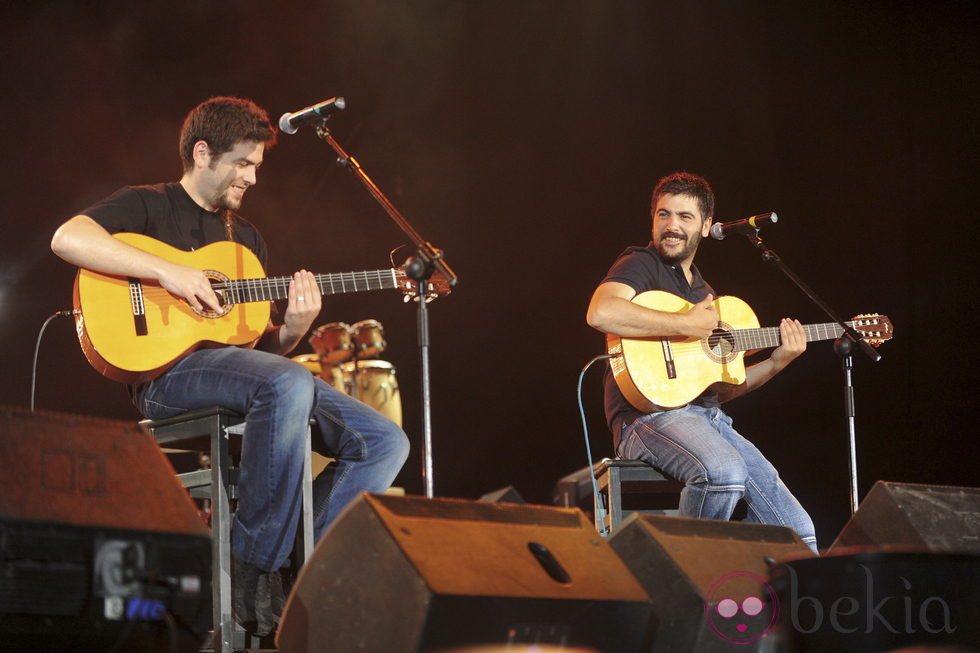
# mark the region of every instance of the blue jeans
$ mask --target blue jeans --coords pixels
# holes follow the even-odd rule
[[[301,511],[301,487],[305,437],[310,418],[315,418],[312,441],[313,449],[336,458],[313,482],[314,534],[318,540],[332,520],[362,491],[381,492],[389,487],[408,456],[409,443],[399,427],[376,411],[337,390],[312,375],[307,368],[281,355],[233,347],[194,351],[146,388],[140,404],[146,418],[161,419],[195,409],[219,405],[246,416],[239,481],[239,499],[232,530],[232,552],[241,560],[271,572],[283,566],[292,548]]]
[[[648,414],[624,426],[617,454],[622,458],[642,460],[686,484],[680,495],[679,514],[686,517],[726,520],[730,518],[739,499],[744,498],[748,508],[746,521],[791,527],[812,550],[817,551],[814,525],[808,514],[784,484],[773,466],[756,447],[733,429],[731,418],[720,409],[689,405],[679,409]]]

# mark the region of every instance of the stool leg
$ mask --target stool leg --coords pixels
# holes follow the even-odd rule
[[[603,509],[600,520],[600,514],[597,510],[595,516],[597,530],[600,534],[611,535],[614,528],[618,526],[622,518],[621,476],[619,468],[608,464],[596,478],[599,491],[599,499],[603,505]]]
[[[294,548],[298,563],[303,564],[311,558],[314,546],[312,495],[312,466],[311,443],[311,429],[307,427],[302,486],[302,512]]]
[[[598,488],[598,492],[594,502],[594,519],[597,532],[601,534],[606,533],[605,527],[607,526],[607,514],[609,509],[608,492],[608,480],[606,474],[602,474],[596,479]]]
[[[216,415],[212,422],[210,435],[211,439],[212,526],[213,606],[213,622],[215,643],[214,650],[223,653],[232,653],[234,649],[233,635],[235,626],[232,616],[231,563],[231,519],[228,486],[229,481],[228,472],[231,462],[228,447],[228,437],[225,431],[225,421],[220,415]]]
[[[618,467],[613,466],[607,470],[608,478],[608,488],[607,492],[609,499],[609,509],[607,514],[608,524],[608,531],[610,534],[615,530],[623,519],[622,502],[621,471]]]

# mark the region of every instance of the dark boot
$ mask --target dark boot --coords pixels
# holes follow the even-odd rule
[[[285,598],[281,577],[278,571],[267,571],[238,559],[232,555],[232,608],[233,618],[249,633],[261,637],[268,635],[275,631],[284,608]]]

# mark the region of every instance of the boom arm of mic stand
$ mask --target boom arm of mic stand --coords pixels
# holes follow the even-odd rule
[[[351,171],[391,218],[416,246],[420,257],[427,267],[432,266],[441,273],[451,287],[455,287],[458,277],[444,260],[442,251],[435,247],[421,236],[382,192],[363,170],[358,162],[344,150],[332,135],[329,129],[322,125],[316,128],[317,135],[329,144],[338,156],[337,164]],[[431,268],[425,278],[431,277]]]
[[[434,270],[438,270],[453,288],[459,279],[443,258],[443,252],[423,239],[367,175],[356,160],[348,154],[334,138],[325,125],[321,124],[316,130],[317,135],[329,144],[338,156],[337,163],[351,171],[391,218],[412,241],[417,247],[417,258],[410,259],[406,267],[406,273],[418,283],[418,332],[422,406],[423,438],[423,478],[426,497],[432,498],[434,494],[429,363],[429,332],[426,300],[428,293],[428,282]]]
[[[755,234],[745,234],[750,242],[762,251],[762,259],[773,264],[795,283],[819,308],[843,329],[844,335],[853,342],[870,358],[877,363],[881,358],[880,353],[864,340],[861,335],[844,321],[792,270],[784,263],[776,253],[765,244],[756,232]]]

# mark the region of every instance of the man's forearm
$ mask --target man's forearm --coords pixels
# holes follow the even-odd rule
[[[779,367],[771,358],[760,362],[746,369],[746,378],[743,383],[736,385],[721,383],[715,388],[718,393],[719,400],[723,403],[744,395],[762,386],[778,374],[785,366]]]
[[[256,349],[281,355],[285,355],[292,351],[298,344],[303,334],[296,335],[290,333],[281,325],[271,327],[263,334],[256,345]]]

